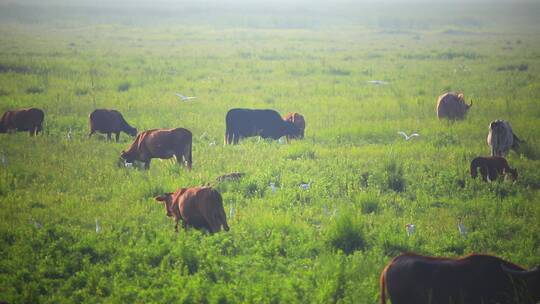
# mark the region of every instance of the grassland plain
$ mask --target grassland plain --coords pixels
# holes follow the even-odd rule
[[[0,149],[5,158],[0,174],[0,300],[16,303],[373,303],[378,300],[378,276],[387,261],[402,251],[411,251],[432,255],[457,256],[473,252],[490,253],[530,267],[540,263],[540,102],[540,53],[539,18],[520,18],[504,23],[504,9],[495,7],[471,17],[441,19],[415,15],[405,17],[379,11],[367,19],[319,19],[302,16],[234,18],[226,14],[214,20],[162,18],[113,16],[84,11],[75,17],[44,7],[39,15],[15,5],[5,6],[0,21],[0,111],[33,105],[46,111],[44,134],[35,138],[22,133],[0,136]],[[140,129],[184,126],[194,133],[192,172],[179,168],[174,162],[154,160],[149,171],[115,167],[116,159],[132,140],[124,133],[119,143],[108,142],[99,136],[87,139],[89,113],[96,108],[115,108],[122,112],[129,123]],[[231,232],[209,235],[193,230],[174,233],[173,223],[153,197],[180,187],[214,183],[216,176],[235,171],[248,173],[240,182],[215,185],[222,192]],[[237,146],[223,146],[225,112],[232,107],[273,108],[283,114],[297,110],[307,118],[306,139],[285,144],[249,138]],[[519,170],[519,181],[486,183],[468,177],[470,159],[490,153],[485,141],[490,120],[507,119],[526,144],[520,154],[510,153],[508,162]],[[466,120],[454,124],[435,119],[435,97],[448,90],[462,91],[475,102]],[[421,136],[406,142],[396,133],[417,131]],[[174,93],[198,96],[195,102],[180,102]],[[462,237],[456,226],[460,217],[469,233]],[[408,238],[405,224],[415,223],[417,232]],[[385,80],[387,85],[369,85],[368,80]],[[312,182],[309,190],[301,190],[300,183]],[[537,17],[537,5],[525,11]],[[272,181],[278,188],[274,194],[268,186]],[[71,127],[73,140],[65,136]],[[96,234],[96,220],[102,229]]]

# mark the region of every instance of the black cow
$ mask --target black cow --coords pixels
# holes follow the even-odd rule
[[[226,125],[225,144],[237,144],[240,138],[245,137],[260,136],[263,138],[279,139],[283,136],[300,136],[303,132],[291,122],[283,120],[279,113],[273,110],[265,109],[241,109],[237,108],[229,110],[226,116]]]

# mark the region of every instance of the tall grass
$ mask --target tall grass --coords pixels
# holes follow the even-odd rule
[[[540,128],[538,40],[537,36],[511,33],[500,27],[483,32],[483,21],[457,20],[453,26],[464,32],[445,32],[448,28],[427,17],[416,22],[389,16],[369,24],[374,27],[335,25],[314,29],[282,28],[283,21],[261,20],[256,28],[212,25],[167,23],[144,25],[123,23],[101,16],[102,24],[79,20],[23,24],[7,19],[0,28],[0,111],[27,106],[41,107],[46,113],[44,135],[30,138],[27,133],[0,134],[0,151],[8,160],[0,169],[0,300],[16,303],[66,302],[305,303],[375,303],[378,296],[378,275],[390,258],[404,251],[453,256],[474,252],[488,252],[527,266],[539,263],[540,208],[538,203],[540,142],[535,132]],[[88,139],[88,115],[94,108],[113,108],[121,111],[128,122],[139,129],[185,127],[194,132],[193,171],[187,171],[171,161],[153,160],[149,171],[115,167],[115,161],[133,139],[123,134],[119,143],[108,142],[98,135]],[[174,234],[174,223],[153,198],[156,194],[211,182],[222,194],[231,232],[210,235],[194,230]],[[251,138],[236,146],[222,146],[226,111],[233,107],[272,108],[283,114],[293,110],[306,116],[306,138],[285,144]],[[510,120],[515,132],[527,142],[520,154],[512,152],[507,159],[519,172],[518,182],[485,183],[467,176],[470,159],[490,153],[485,141],[489,121],[500,118]],[[463,91],[475,103],[464,122],[438,121],[435,115],[435,97],[447,90]],[[241,181],[216,184],[215,177],[232,172],[246,172]],[[405,142],[397,131],[418,132],[421,136]],[[181,102],[175,92],[198,96],[194,102]],[[464,238],[456,228],[459,217],[470,232]],[[405,224],[416,225],[416,233],[407,237]],[[372,85],[368,80],[386,80],[387,85]],[[395,31],[395,25],[407,26],[407,31]],[[520,40],[509,49],[506,42]],[[102,226],[96,234],[96,219]],[[308,190],[299,185],[311,182]],[[72,139],[65,137],[71,127]]]

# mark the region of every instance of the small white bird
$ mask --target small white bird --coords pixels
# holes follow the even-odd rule
[[[206,131],[204,132],[203,133],[200,137],[200,139],[207,139],[208,135]]]
[[[33,223],[36,229],[39,229],[43,227],[42,224],[34,220]]]
[[[216,142],[214,139],[213,141],[209,143],[209,146],[216,146]]]
[[[272,193],[275,193],[277,188],[276,187],[274,182],[271,182],[270,185]]]
[[[467,235],[467,231],[464,225],[461,220],[460,218],[458,224],[458,229],[461,235],[465,236]]]
[[[100,233],[101,231],[101,227],[100,223],[98,219],[95,219],[96,229],[96,233]]]
[[[234,206],[231,205],[230,207],[229,214],[229,219],[232,219],[233,218],[235,213],[235,209]]]
[[[415,225],[413,224],[406,224],[407,237],[408,236],[410,236],[414,234],[415,232]]]
[[[67,139],[69,142],[72,138],[72,128],[70,127],[67,133]]]
[[[329,216],[329,213],[328,208],[325,204],[323,207],[323,215],[327,217]]]
[[[7,168],[8,162],[7,157],[4,151],[2,149],[1,161],[4,168]]]
[[[418,137],[421,136],[417,133],[412,133],[411,135],[407,135],[405,132],[401,131],[400,131],[396,133],[398,133],[398,134],[403,136],[406,141],[407,141],[414,137]]]
[[[371,80],[366,82],[368,82],[368,83],[376,85],[385,85],[389,83],[390,82],[379,80]]]
[[[192,96],[185,96],[179,93],[174,94],[179,97],[183,102],[184,100],[184,102],[192,99],[196,99],[196,97]]]

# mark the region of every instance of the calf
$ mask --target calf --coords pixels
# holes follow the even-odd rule
[[[510,174],[513,180],[517,180],[517,169],[510,168],[506,159],[502,157],[493,156],[491,157],[477,157],[472,160],[470,168],[470,173],[472,178],[476,178],[477,174],[478,168],[480,168],[480,172],[484,181],[493,181],[497,179],[498,175],[503,175]]]
[[[221,195],[218,191],[210,187],[193,187],[191,188],[182,188],[173,193],[167,193],[154,198],[159,202],[164,202],[167,214],[167,216],[175,218],[175,231],[178,232],[178,223],[182,219],[182,227],[187,230],[189,226],[200,229],[205,229],[211,233],[220,232],[222,225],[225,231],[229,231]]]
[[[107,139],[111,139],[111,133],[115,133],[117,143],[119,140],[120,132],[124,132],[132,136],[137,136],[137,129],[130,126],[123,117],[121,113],[115,110],[103,109],[95,109],[89,116],[89,120],[90,132],[87,137],[91,137],[96,131],[107,134]]]

